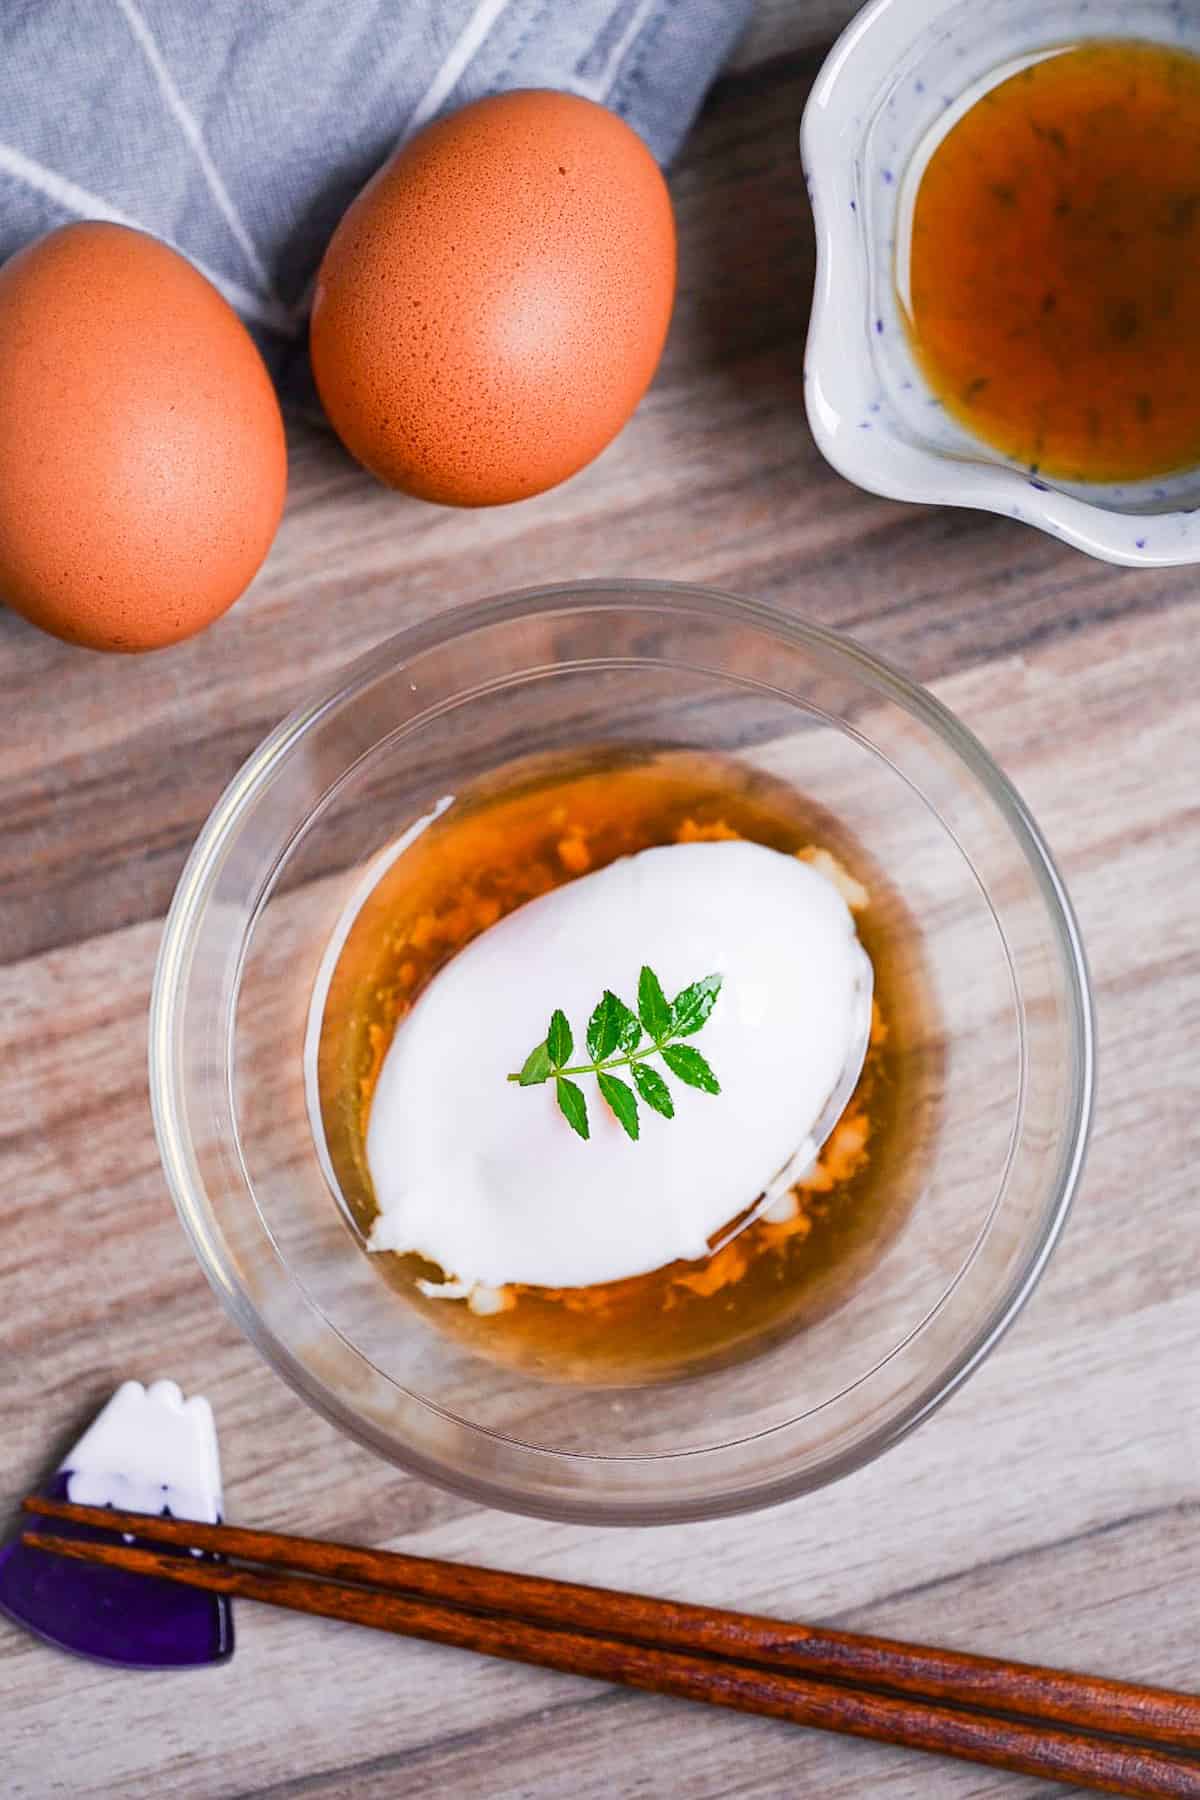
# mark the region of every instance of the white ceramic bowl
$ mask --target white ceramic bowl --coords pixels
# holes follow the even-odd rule
[[[951,125],[994,83],[1055,47],[1094,37],[1142,38],[1200,51],[1200,8],[1163,0],[872,0],[844,32],[823,66],[803,117],[801,147],[817,230],[817,276],[806,363],[808,418],[822,453],[839,472],[866,489],[898,499],[978,507],[1026,521],[1097,557],[1131,566],[1194,563],[1200,554],[1200,468],[1124,487],[1058,482],[1035,475],[971,436],[944,410],[923,379],[904,328],[897,288],[915,191],[929,156]]]

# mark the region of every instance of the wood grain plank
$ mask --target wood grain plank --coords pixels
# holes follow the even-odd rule
[[[213,1395],[222,1429],[231,1509],[237,1517],[728,1603],[744,1604],[1167,1682],[1189,1682],[1197,1602],[1185,1575],[1195,1524],[1200,1435],[1179,1386],[1200,1345],[1200,1245],[1184,1229],[1200,1129],[1189,1095],[1200,972],[1175,880],[1180,844],[1197,841],[1190,747],[1198,704],[1178,648],[1179,616],[1153,613],[1069,637],[947,679],[938,690],[1004,759],[1039,812],[1076,892],[1098,977],[1102,1053],[1117,1069],[1075,1220],[1039,1295],[1004,1347],[942,1414],[885,1460],[826,1493],[753,1520],[627,1534],[541,1525],[478,1511],[381,1466],[309,1415],[225,1323],[189,1259],[157,1175],[141,1070],[142,1019],[157,928],[138,925],[0,974],[4,1090],[5,1244],[21,1262],[2,1336],[9,1374],[0,1397],[7,1500],[36,1476],[50,1437],[62,1440],[121,1374],[166,1372]],[[55,1752],[54,1708],[81,1673],[17,1636],[0,1637],[0,1690],[15,1724],[16,1793],[73,1791],[203,1795],[495,1792],[497,1759],[519,1794],[608,1794],[615,1766],[644,1770],[647,1790],[676,1778],[688,1793],[873,1792],[1031,1794],[1030,1783],[913,1765],[886,1752],[628,1698],[616,1702],[584,1685],[414,1646],[379,1646],[365,1634],[241,1610],[239,1655],[230,1676],[162,1678],[130,1695],[114,1675],[86,1670],[74,1704],[95,1745],[83,1783],[65,1742]],[[185,1702],[204,1680],[237,1682],[214,1741],[206,1712]],[[336,1688],[313,1704],[316,1672],[336,1672]],[[82,1234],[67,1250],[48,1218]],[[1144,795],[1154,791],[1153,829],[1144,829]],[[116,1727],[135,1703],[140,1730]],[[101,1106],[80,1106],[83,1083]]]

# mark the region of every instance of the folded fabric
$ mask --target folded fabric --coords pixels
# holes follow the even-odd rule
[[[488,92],[525,86],[565,88],[608,105],[632,125],[664,164],[674,154],[722,60],[747,20],[750,0],[418,0],[19,0],[0,7],[0,259],[59,224],[84,216],[137,225],[173,243],[210,277],[251,327],[287,397],[303,396],[306,317],[312,279],[326,241],[350,199],[398,143],[440,113]]]

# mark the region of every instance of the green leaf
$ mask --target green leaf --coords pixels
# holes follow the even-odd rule
[[[570,1126],[585,1141],[590,1137],[586,1100],[582,1090],[572,1081],[562,1076],[557,1076],[555,1084],[557,1102],[560,1110]]]
[[[642,967],[638,990],[638,1011],[641,1022],[647,1033],[658,1043],[671,1031],[672,1013],[657,976],[647,965]]]
[[[693,1047],[685,1045],[665,1045],[660,1052],[668,1068],[681,1080],[691,1086],[712,1094],[719,1094],[720,1087],[716,1077],[704,1057]]]
[[[623,1053],[629,1053],[635,1050],[643,1037],[643,1028],[636,1014],[622,1002],[618,1000],[619,1012],[619,1032],[617,1048]]]
[[[639,1062],[631,1066],[631,1075],[638,1094],[652,1109],[668,1119],[674,1118],[674,1103],[668,1086],[659,1073],[645,1063]]]
[[[672,1004],[672,1036],[687,1037],[698,1032],[710,1016],[720,992],[723,978],[716,974],[711,974],[681,991]]]
[[[573,1033],[564,1012],[559,1008],[552,1014],[546,1042],[550,1062],[556,1068],[561,1068],[570,1058],[574,1046]]]
[[[676,1117],[676,1101],[667,1080],[645,1059],[661,1055],[665,1068],[690,1086],[715,1095],[721,1091],[717,1077],[704,1057],[692,1047],[675,1040],[695,1035],[709,1018],[722,988],[722,977],[711,973],[687,987],[668,1003],[657,975],[647,964],[640,970],[636,1013],[610,989],[605,989],[588,1022],[586,1034],[587,1055],[574,1062],[575,1046],[571,1024],[562,1008],[553,1011],[545,1040],[531,1051],[519,1073],[509,1074],[508,1081],[529,1087],[554,1080],[557,1106],[573,1131],[586,1141],[591,1136],[586,1092],[570,1076],[595,1076],[601,1097],[630,1140],[640,1139],[640,1100],[666,1120]]]
[[[523,1066],[518,1077],[519,1084],[524,1087],[545,1082],[553,1071],[547,1045],[544,1041],[532,1051]]]
[[[592,1015],[587,1029],[587,1049],[593,1062],[603,1062],[617,1050],[628,1051],[634,1048],[642,1035],[638,1018],[611,990],[606,990]]]
[[[601,1094],[629,1138],[636,1141],[640,1130],[636,1094],[626,1083],[609,1074],[599,1072],[597,1079]]]

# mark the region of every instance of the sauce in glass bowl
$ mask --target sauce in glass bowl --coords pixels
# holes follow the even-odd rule
[[[391,861],[349,924],[321,1002],[315,1089],[329,1165],[343,1206],[379,1274],[431,1327],[492,1360],[552,1378],[600,1383],[661,1380],[753,1355],[840,1304],[882,1254],[913,1204],[933,1117],[937,1057],[912,1051],[936,1040],[912,924],[898,895],[849,831],[790,787],[719,755],[649,750],[643,755],[588,754],[510,766],[473,792],[465,791]],[[819,1145],[751,1217],[760,1188],[749,1179],[724,1225],[683,1255],[643,1259],[639,1272],[613,1279],[462,1281],[465,1270],[400,1247],[386,1203],[393,1163],[416,1159],[421,1108],[403,1129],[372,1133],[382,1068],[399,1033],[448,965],[518,911],[640,853],[672,846],[728,847],[739,842],[780,853],[781,875],[799,859],[820,891],[831,883],[873,970],[870,1037],[861,1071]],[[491,1210],[538,1213],[542,1260],[553,1263],[551,1236],[564,1231],[585,1243],[600,1227],[569,1189],[623,1151],[626,1186],[652,1161],[652,1145],[616,1142],[592,1091],[593,1142],[558,1167],[548,1131],[536,1137],[533,1096],[515,1094],[509,1145],[502,1136],[481,1159],[497,1183]],[[738,1070],[720,1067],[732,1111],[707,1098],[699,1106],[730,1154],[750,1171],[757,1150],[733,1096]],[[458,1147],[449,1141],[431,1169],[433,1215],[466,1208],[466,1182],[450,1173]],[[658,1131],[668,1163],[687,1159],[688,1117],[663,1125],[643,1109],[643,1132]],[[521,1161],[529,1183],[549,1182],[547,1201],[505,1191],[501,1162]],[[785,1042],[798,1093],[804,1017],[798,1016]],[[456,1137],[470,1139],[482,1102],[465,1094]],[[670,1206],[668,1183],[638,1204]],[[517,967],[511,980],[530,983],[537,969]],[[521,942],[536,962],[537,932]],[[778,954],[800,953],[784,939]]]

